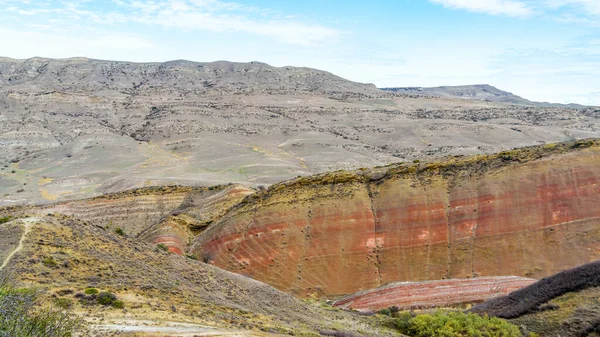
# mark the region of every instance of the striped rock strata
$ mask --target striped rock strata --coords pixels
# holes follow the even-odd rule
[[[187,247],[194,237],[221,216],[232,206],[237,203],[244,197],[255,191],[240,185],[231,185],[220,189],[208,189],[197,191],[188,195],[185,202],[169,216],[163,219],[140,234],[140,237],[146,241],[155,244],[164,244],[171,252],[182,255],[186,252]]]
[[[159,221],[181,205],[189,194],[193,192],[196,188],[190,187],[171,186],[173,187],[160,187],[144,188],[106,195],[89,199],[78,200],[39,207],[40,212],[44,214],[49,213],[69,215],[89,222],[98,226],[107,227],[122,228],[126,234],[135,236],[145,229]]]
[[[191,252],[222,268],[249,276],[300,296],[315,293],[321,296],[334,297],[395,282],[510,275],[539,278],[567,268],[598,259],[600,255],[600,144],[598,139],[506,151],[495,155],[451,158],[439,163],[399,165],[354,172],[338,172],[299,179],[273,186],[266,191],[250,195],[202,233],[192,245]]]
[[[537,280],[533,279],[507,276],[509,277],[487,277],[468,279],[454,279],[419,282],[411,282],[393,283],[374,289],[360,292],[346,296],[334,302],[333,306],[362,311],[375,311],[394,306],[403,310],[436,307],[453,307],[468,304],[478,303],[507,294],[530,285]]]
[[[99,197],[65,202],[42,206],[32,206],[0,208],[0,215],[4,214],[21,215],[33,213],[42,216],[49,214],[60,214],[74,217],[88,222],[94,225],[107,228],[121,228],[128,236],[138,236],[150,243],[163,243],[174,253],[183,254],[189,241],[227,211],[231,206],[239,202],[243,197],[255,191],[242,185],[231,184],[211,187],[166,186],[142,188],[104,195]]]

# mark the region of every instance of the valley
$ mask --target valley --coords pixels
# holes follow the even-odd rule
[[[253,63],[172,61],[160,63],[136,63],[85,59],[0,59],[0,279],[37,291],[43,304],[63,309],[84,319],[85,329],[80,336],[334,336],[338,337],[401,336],[409,331],[400,329],[422,315],[444,316],[435,310],[488,309],[494,315],[520,292],[544,293],[538,286],[562,271],[582,265],[593,270],[600,253],[600,108],[533,102],[488,85],[428,88],[415,87],[378,89],[374,85],[353,82],[320,70]],[[593,280],[543,298],[533,309],[508,317],[522,335],[547,331],[546,326],[571,333],[595,324],[589,317],[600,312],[592,300],[600,284]],[[547,312],[537,306],[551,305]]]

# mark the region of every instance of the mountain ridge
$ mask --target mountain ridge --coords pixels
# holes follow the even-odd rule
[[[66,60],[36,59],[0,61],[0,191],[0,205],[70,200],[133,188],[155,185],[194,185],[203,186],[238,183],[255,187],[268,185],[295,177],[341,169],[348,169],[454,155],[489,153],[518,147],[588,138],[600,137],[600,110],[521,106],[504,103],[381,91],[370,84],[356,83],[327,72],[308,68],[272,67],[259,62],[246,63],[173,61],[161,63],[141,63],[74,58]]]
[[[455,97],[465,99],[472,99],[521,105],[541,107],[558,107],[581,108],[585,108],[586,106],[574,103],[563,104],[559,103],[541,102],[532,101],[509,92],[501,90],[496,87],[489,84],[474,84],[472,85],[440,86],[434,87],[388,87],[380,88],[381,90],[399,93],[432,95],[442,97]]]

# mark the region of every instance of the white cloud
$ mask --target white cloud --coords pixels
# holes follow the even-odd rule
[[[445,7],[457,9],[463,9],[474,12],[485,13],[495,15],[504,15],[514,17],[526,17],[531,15],[534,13],[531,7],[526,2],[511,0],[430,0],[431,2],[440,4]]]
[[[245,33],[274,39],[288,44],[305,45],[313,45],[328,42],[339,37],[343,34],[340,30],[322,25],[289,18],[266,9],[230,2],[215,0],[114,0],[107,6],[100,7],[94,6],[89,6],[89,0],[60,1],[56,0],[42,3],[28,3],[22,0],[8,0],[13,5],[4,11],[18,17],[31,17],[37,14],[43,15],[52,12],[54,17],[68,21],[101,24],[130,23],[141,23],[148,26],[159,26],[187,31],[197,31]]]
[[[311,25],[293,21],[271,20],[256,20],[237,14],[218,14],[204,11],[192,10],[183,10],[180,4],[150,14],[132,19],[133,20],[147,24],[156,24],[167,27],[173,27],[185,30],[199,30],[219,32],[240,32],[254,34],[273,38],[286,43],[304,45],[309,45],[324,42],[339,37],[341,32],[335,29],[315,24]]]
[[[515,17],[528,17],[537,14],[547,14],[562,22],[569,23],[576,23],[597,26],[598,24],[597,17],[600,16],[600,0],[429,0],[430,2],[443,5],[444,7],[494,15],[501,15]],[[558,11],[560,13],[551,13]]]
[[[557,9],[567,7],[574,9],[578,9],[583,11],[583,14],[596,16],[600,15],[600,0],[546,0],[546,5],[553,9]]]

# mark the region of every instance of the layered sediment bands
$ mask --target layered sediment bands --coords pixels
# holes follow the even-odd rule
[[[174,186],[175,187],[163,187],[143,188],[99,197],[56,204],[39,208],[41,214],[52,213],[68,215],[87,221],[95,225],[106,227],[122,228],[126,234],[135,236],[145,229],[159,221],[181,205],[188,195],[199,188]]]
[[[142,232],[139,236],[147,242],[154,244],[162,244],[166,246],[170,252],[181,255],[186,251],[187,245],[191,242],[195,235],[203,230],[212,223],[217,217],[221,216],[232,206],[237,203],[244,197],[249,194],[254,193],[254,190],[240,185],[230,185],[222,188],[217,188],[196,190],[189,193],[179,207],[172,212],[173,215],[168,216]]]
[[[468,279],[452,279],[420,282],[394,283],[378,288],[349,295],[334,302],[333,306],[362,311],[375,311],[394,306],[403,310],[439,307],[451,307],[482,302],[494,298],[505,295],[511,292],[528,286],[537,281],[533,279],[507,276],[509,277],[488,277]]]
[[[507,151],[494,155],[452,158],[442,162],[401,165],[355,172],[338,172],[299,179],[273,186],[266,191],[249,196],[198,237],[192,247],[192,252],[223,268],[247,275],[300,296],[312,293],[330,297],[343,295],[397,281],[418,281],[485,276],[513,275],[538,278],[597,259],[600,255],[600,152],[597,139]]]

